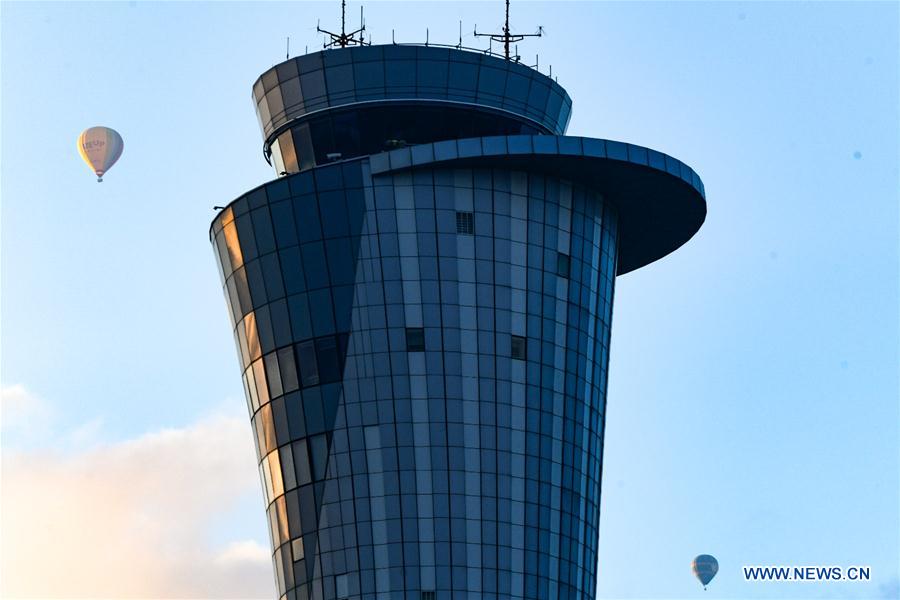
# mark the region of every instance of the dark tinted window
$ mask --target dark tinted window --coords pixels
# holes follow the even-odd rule
[[[354,88],[352,65],[343,65],[325,69],[328,91],[332,95],[350,91]]]
[[[414,352],[420,352],[425,350],[424,328],[406,328],[406,337],[407,351]]]
[[[313,98],[324,96],[326,92],[324,73],[320,69],[315,71],[304,73],[300,76],[302,92],[303,97],[307,100]]]
[[[298,77],[294,77],[281,85],[284,108],[290,108],[294,107],[302,102],[302,98],[300,85],[300,81]]]
[[[288,295],[292,295],[300,292],[305,291],[305,281],[302,263],[299,248],[295,246],[287,249],[280,252],[280,258],[284,285]]]
[[[303,388],[319,384],[319,376],[315,350],[313,341],[309,341],[296,345],[298,363],[300,371],[300,377]]]
[[[284,392],[287,393],[296,390],[299,386],[294,359],[293,350],[291,347],[280,349],[277,354],[278,358],[278,365],[282,380]]]
[[[485,136],[530,135],[539,133],[538,128],[530,123],[496,114],[448,107],[423,106],[415,107],[372,106],[349,111],[335,111],[323,116],[314,117],[279,136],[277,146],[273,144],[272,153],[280,152],[285,169],[288,173],[330,163],[339,158],[345,159],[410,145],[453,139]]]
[[[562,277],[569,277],[570,273],[570,259],[569,255],[562,253],[558,253],[557,258],[557,274]]]
[[[524,360],[526,359],[526,338],[513,335],[511,338],[511,355],[513,359]]]
[[[383,87],[384,83],[384,66],[383,62],[365,62],[355,64],[355,79],[357,88],[364,88]]]
[[[325,435],[318,435],[310,438],[311,461],[313,469],[314,480],[320,480],[325,478],[328,454],[328,450],[327,441]]]
[[[340,368],[336,340],[332,337],[326,337],[316,340],[316,356],[320,383],[326,383],[338,381],[340,378]]]
[[[273,352],[264,357],[266,370],[268,377],[270,396],[274,398],[283,395],[283,391],[279,367],[278,364],[277,354]]]
[[[474,217],[473,212],[457,211],[456,216],[457,233],[472,235],[474,234]]]

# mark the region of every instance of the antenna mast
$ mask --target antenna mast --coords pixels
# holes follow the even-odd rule
[[[321,28],[317,25],[317,32],[330,36],[330,40],[324,44],[324,48],[336,47],[359,46],[370,45],[370,42],[366,42],[364,38],[365,26],[363,18],[362,6],[361,10],[360,28],[348,33],[346,31],[346,0],[342,0],[341,29],[341,33],[337,34]]]
[[[510,48],[510,44],[521,41],[527,37],[541,37],[543,33],[543,27],[539,26],[537,32],[532,34],[511,34],[509,16],[510,0],[505,0],[505,21],[502,29],[502,33],[481,33],[477,32],[477,25],[474,34],[477,37],[487,37],[492,41],[502,42],[504,47],[504,54],[506,59],[518,62],[521,57],[517,54],[511,57]]]

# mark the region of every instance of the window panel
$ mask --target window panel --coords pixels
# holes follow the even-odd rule
[[[530,78],[514,73],[509,73],[507,78],[505,94],[506,102],[513,103],[516,105],[524,105],[523,99],[527,97],[530,84]]]
[[[558,253],[557,258],[557,274],[562,277],[568,278],[570,275],[570,257],[566,254],[562,253]]]
[[[282,283],[282,279],[279,275],[280,267],[277,254],[269,254],[262,257],[258,261],[260,265],[265,283],[266,293],[267,299],[271,302],[284,296],[284,291]]]
[[[474,235],[475,231],[474,216],[473,212],[461,211],[456,211],[456,229],[458,234]]]
[[[337,349],[337,343],[335,338],[328,336],[315,341],[316,351],[316,357],[320,383],[326,383],[335,382],[340,380],[340,370],[339,359]]]
[[[449,86],[453,93],[463,94],[469,97],[474,97],[478,78],[478,66],[473,64],[451,61],[449,67]]]
[[[294,144],[292,132],[290,130],[285,132],[278,137],[279,148],[281,156],[281,161],[284,166],[284,173],[294,173],[300,170],[298,163],[298,156]]]
[[[348,237],[349,231],[347,220],[347,213],[343,190],[338,191],[322,192],[319,195],[319,203],[324,235],[325,238]],[[339,175],[339,171],[335,170],[331,172]],[[339,186],[343,183],[341,179],[338,184]],[[328,170],[333,169],[329,167]]]
[[[310,292],[310,305],[313,322],[313,330],[316,336],[331,334],[335,332],[332,295],[330,289],[321,289]]]
[[[338,600],[346,600],[349,596],[349,582],[347,574],[341,574],[336,577],[335,582],[335,587]]]
[[[256,418],[260,421],[263,438],[261,441],[261,446],[267,454],[277,447],[277,440],[272,412],[270,403],[262,406],[257,414]]]
[[[302,93],[304,101],[307,106],[321,100],[326,95],[325,78],[322,70],[313,71],[301,74],[300,78]]]
[[[301,258],[300,248],[295,246],[280,251],[279,255],[284,284],[285,293],[290,296],[302,292],[306,290],[306,285],[303,264]]]
[[[298,77],[294,77],[282,83],[281,87],[283,103],[286,112],[290,112],[292,109],[296,110],[302,107],[302,96],[301,92],[300,81]]]
[[[292,452],[296,473],[297,484],[301,486],[308,484],[312,481],[312,473],[309,462],[307,445],[305,440],[292,443]]]
[[[291,129],[295,159],[295,161],[298,165],[298,170],[304,171],[316,166],[315,153],[310,128],[308,123],[304,123],[297,127]]]
[[[252,303],[252,308],[257,309],[267,303],[266,288],[262,273],[261,265],[259,260],[255,260],[247,263],[245,269],[248,285],[248,290],[250,294]]]
[[[488,98],[497,97],[498,99],[503,95],[506,83],[506,71],[483,66],[480,70],[478,82],[478,87],[479,97],[483,94]]]
[[[255,313],[249,312],[245,317],[243,322],[248,348],[248,353],[247,358],[251,361],[255,360],[261,357],[261,351],[257,331]]]
[[[224,230],[220,230],[215,235],[217,256],[222,270],[222,275],[227,278],[232,272],[231,260],[229,256],[229,251],[226,243]]]
[[[264,458],[261,462],[260,466],[261,478],[263,482],[266,504],[268,505],[273,498],[272,482],[270,470],[270,465],[267,459]]]
[[[277,72],[275,69],[270,69],[264,73],[261,77],[262,84],[265,91],[268,91],[277,86],[278,83]]]
[[[408,60],[391,60],[384,63],[388,96],[398,95],[405,88],[410,88],[415,86],[415,74],[416,76],[415,62]]]
[[[291,445],[287,445],[280,448],[281,462],[285,491],[291,490],[297,487],[296,470],[294,464],[293,454]],[[292,499],[289,497],[287,502],[291,503]]]
[[[511,355],[513,359],[522,360],[526,360],[526,338],[514,335],[510,336],[511,342]]]
[[[351,64],[330,67],[325,70],[328,91],[331,96],[352,91],[354,86],[353,75],[353,68]]]
[[[325,425],[321,394],[319,386],[307,389],[303,393],[303,407],[307,434],[312,435],[325,431]]]
[[[297,360],[300,371],[300,379],[302,387],[307,387],[314,386],[319,384],[319,375],[314,343],[313,339],[296,345]]]
[[[293,561],[299,561],[304,559],[303,537],[300,537],[292,540],[291,545]]]
[[[253,99],[257,102],[264,96],[265,90],[263,85],[262,78],[260,78],[254,83],[253,90]]]
[[[318,481],[325,478],[328,458],[328,446],[326,436],[323,434],[309,438],[310,456],[313,469],[314,480]]]
[[[233,278],[237,294],[238,303],[240,307],[239,315],[245,314],[252,310],[252,303],[249,291],[245,268],[241,267],[234,272]]]
[[[294,338],[300,340],[307,339],[313,337],[309,311],[307,294],[298,294],[288,299],[288,303],[290,315],[291,331]]]
[[[418,60],[417,63],[417,84],[420,89],[424,87],[436,88],[440,89],[446,87],[448,72],[448,61],[443,61]],[[432,93],[435,91],[428,90]]]
[[[316,532],[317,519],[316,512],[316,503],[311,486],[300,487],[300,494],[301,498],[300,503],[302,518],[302,527],[303,535]]]
[[[312,242],[314,243],[304,244],[301,248],[303,263],[303,268],[309,289],[314,289],[323,288],[328,286],[328,273],[325,260],[324,247],[321,242]]]
[[[274,497],[281,496],[284,492],[283,482],[280,462],[278,452],[274,451],[269,454],[267,458],[270,464],[270,472],[272,479],[272,489]]]
[[[280,347],[291,343],[291,327],[289,314],[286,301],[280,300],[269,305],[273,332],[275,340],[276,347]]]
[[[423,352],[425,349],[425,341],[424,328],[418,327],[420,328],[406,328],[406,348],[408,352]]]
[[[293,347],[288,347],[282,349],[277,352],[278,365],[278,369],[280,373],[284,393],[288,393],[296,390],[300,387],[295,365]]]
[[[543,116],[546,105],[550,92],[550,88],[545,84],[539,81],[533,80],[529,91],[528,104],[530,109],[535,113],[537,113]]]
[[[276,441],[277,445],[280,446],[289,442],[291,438],[287,415],[285,407],[285,401],[282,396],[271,401],[272,413],[275,425]]]
[[[243,256],[238,237],[237,228],[233,221],[223,226],[224,237],[232,271],[243,265]]]
[[[248,213],[236,217],[235,222],[243,256],[243,261],[249,261],[255,259],[258,255],[251,217]]]
[[[235,277],[232,277],[227,280],[225,285],[227,305],[232,324],[237,324],[242,317],[242,313],[240,305],[240,301],[237,290]]]
[[[329,268],[329,273],[332,286],[345,285],[349,285],[354,283],[355,273],[350,244],[347,238],[331,239],[326,242],[326,252]]]
[[[266,380],[264,365],[262,360],[256,360],[252,365],[254,376],[257,386],[259,401],[260,405],[263,405],[269,402],[270,397]]]
[[[370,62],[356,63],[354,66],[354,77],[357,89],[372,88],[380,88],[384,86],[384,64],[381,60],[376,62]]]
[[[305,418],[303,410],[302,397],[299,392],[293,392],[286,395],[284,399],[285,408],[287,415],[289,430],[291,439],[298,439],[306,436]]]
[[[252,416],[255,409],[254,408],[252,400],[252,395],[249,387],[250,383],[247,378],[249,374],[246,372],[242,374],[242,381],[244,385],[244,390],[249,414]]]
[[[271,118],[267,103],[265,96],[263,96],[257,104],[257,110],[260,122],[262,123],[265,128],[266,133],[271,132]]]
[[[276,119],[281,116],[283,116],[284,108],[280,88],[276,87],[275,88],[266,93],[265,100],[268,106],[269,113],[271,119]]]

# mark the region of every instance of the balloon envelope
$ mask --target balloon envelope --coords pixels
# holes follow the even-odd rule
[[[692,567],[693,573],[701,582],[705,587],[714,577],[718,570],[718,563],[714,556],[708,555],[699,555],[693,560]]]
[[[102,175],[108,171],[121,155],[124,147],[123,140],[119,133],[110,128],[99,126],[87,129],[81,133],[78,139],[78,149],[82,158],[95,173],[98,177],[98,181],[102,181]]]

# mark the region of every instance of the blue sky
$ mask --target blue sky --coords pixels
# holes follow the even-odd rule
[[[898,386],[898,219],[900,100],[897,3],[513,2],[513,25],[526,32],[543,24],[547,37],[520,45],[523,56],[538,54],[575,101],[569,134],[630,141],[672,154],[696,169],[706,184],[710,212],[701,232],[677,253],[617,281],[603,480],[598,597],[603,598],[876,598],[900,596],[900,464]],[[249,92],[257,75],[283,58],[288,35],[293,54],[320,46],[314,25],[337,23],[337,3],[4,3],[2,7],[2,316],[4,593],[14,595],[273,596],[261,497],[232,340],[207,232],[213,209],[274,176],[264,159]],[[502,3],[369,3],[365,17],[376,42],[423,41],[428,26],[431,39],[455,44],[460,17],[465,30],[500,27]],[[871,565],[872,583],[779,584],[743,582],[741,565]],[[95,125],[113,126],[125,137],[124,155],[100,185],[82,163],[74,143],[82,129]],[[691,576],[690,561],[700,552],[717,556],[721,570],[706,593]],[[142,569],[123,559],[118,587],[97,591],[105,560],[141,555]],[[46,573],[45,544],[52,544],[61,572],[97,574],[77,581]],[[144,548],[129,541],[137,522]]]

